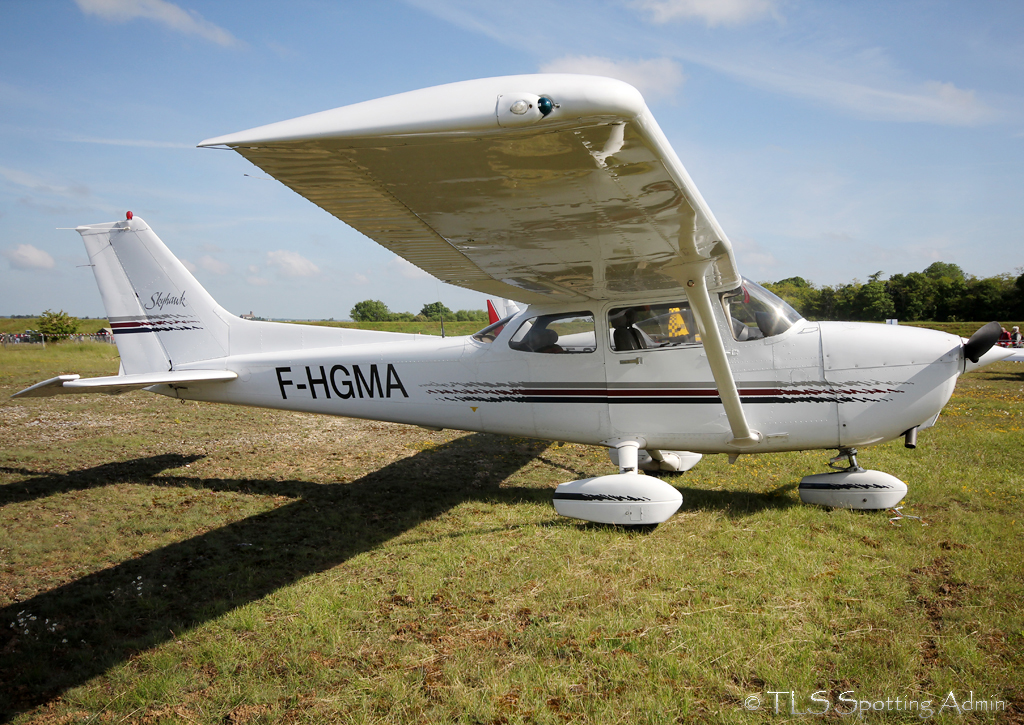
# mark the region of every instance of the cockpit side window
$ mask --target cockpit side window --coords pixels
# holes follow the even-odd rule
[[[517,351],[550,354],[575,354],[590,353],[596,351],[596,332],[593,314],[585,311],[532,317],[523,322],[516,331],[508,345]]]
[[[782,334],[802,318],[791,306],[766,289],[744,277],[741,287],[721,294],[721,302],[732,331],[734,339],[738,341],[749,341]]]
[[[515,316],[510,315],[484,328],[471,337],[478,342],[487,343],[492,343],[503,330],[505,325]]]
[[[610,310],[608,317],[613,351],[621,352],[642,349],[665,349],[700,343],[700,337],[688,301],[649,305],[644,305],[616,308]]]

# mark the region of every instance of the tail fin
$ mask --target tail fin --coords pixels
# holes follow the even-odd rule
[[[180,364],[223,357],[228,354],[229,327],[234,316],[219,306],[141,218],[135,217],[125,221],[77,227],[84,241],[120,355],[123,372],[128,375],[169,370]]]
[[[511,315],[519,313],[520,309],[516,303],[509,299],[503,299],[496,303],[491,300],[487,300],[487,309],[489,320],[491,324]]]

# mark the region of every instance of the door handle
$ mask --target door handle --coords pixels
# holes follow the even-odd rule
[[[643,364],[643,358],[639,356],[633,359],[629,359],[619,360],[619,365],[632,364],[636,364],[638,365]]]

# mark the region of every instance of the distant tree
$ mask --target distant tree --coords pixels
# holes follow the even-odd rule
[[[816,296],[816,302],[814,308],[808,311],[805,316],[809,316],[813,319],[820,320],[835,320],[839,319],[837,314],[838,294],[835,287],[826,286],[821,288]],[[798,308],[798,311],[804,312]]]
[[[764,287],[780,297],[805,317],[816,319],[820,319],[818,310],[820,293],[813,285],[801,277],[792,277],[773,283],[761,283]]]
[[[48,309],[38,318],[37,327],[40,332],[46,335],[61,336],[71,335],[77,332],[79,327],[79,322],[78,318],[70,316],[62,310],[56,313]]]
[[[455,314],[454,319],[458,321],[471,322],[475,321],[480,322],[489,320],[488,313],[484,310],[458,310]]]
[[[1014,274],[1002,274],[987,278],[978,278],[965,274],[958,265],[936,261],[923,271],[892,275],[888,280],[883,280],[884,273],[880,271],[870,275],[866,284],[854,279],[851,283],[819,287],[801,277],[793,277],[775,282],[762,282],[764,286],[786,301],[805,317],[815,320],[855,320],[878,321],[893,317],[908,321],[937,321],[944,322],[1002,320],[1020,320],[1024,316],[1024,267],[1018,268]]]
[[[895,307],[892,299],[887,292],[885,283],[878,279],[881,273],[871,276],[871,281],[861,286],[854,292],[852,300],[853,314],[853,319],[869,321],[882,321],[893,317],[895,313]]]
[[[1000,275],[995,277],[980,279],[972,278],[968,280],[967,287],[968,291],[965,306],[968,317],[972,320],[992,320],[1007,319],[1012,315],[1014,290],[1014,281],[1010,275]]]
[[[913,321],[933,320],[935,307],[934,298],[934,280],[921,272],[913,272],[906,275],[898,274],[892,276],[886,283],[887,292],[893,301],[895,310],[894,316],[900,320]]]
[[[857,297],[863,284],[855,279],[852,283],[834,286],[833,316],[826,319],[841,320],[847,320],[862,319],[859,315],[858,308]]]
[[[355,304],[350,313],[352,320],[358,322],[373,322],[388,321],[392,318],[392,314],[387,305],[379,300],[365,300]]]
[[[439,301],[424,305],[420,313],[423,316],[428,320],[433,321],[437,321],[442,319],[449,320],[455,320],[454,313],[442,303]]]
[[[934,262],[923,271],[923,274],[933,279],[939,279],[946,278],[963,282],[965,279],[965,275],[962,269],[956,264],[941,262]]]
[[[953,322],[967,320],[970,316],[968,309],[968,289],[964,280],[947,277],[936,278],[934,284],[935,320]]]

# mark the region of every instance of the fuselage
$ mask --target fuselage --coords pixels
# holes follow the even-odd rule
[[[436,428],[449,428],[595,444],[615,438],[633,438],[648,448],[732,453],[730,429],[704,349],[699,342],[646,349],[615,349],[615,330],[605,323],[613,305],[571,310],[596,319],[593,330],[562,337],[566,346],[557,355],[527,350],[514,340],[525,321],[567,310],[529,308],[508,321],[493,338],[463,337],[378,338],[374,343],[228,356],[217,363],[239,374],[234,382],[155,390],[183,398],[397,422]],[[781,334],[728,343],[729,362],[749,421],[764,436],[760,444],[746,453],[864,446],[896,438],[911,428],[931,423],[949,398],[963,366],[960,337],[911,327],[860,323],[813,322],[799,319]],[[210,360],[192,366],[209,369]]]

